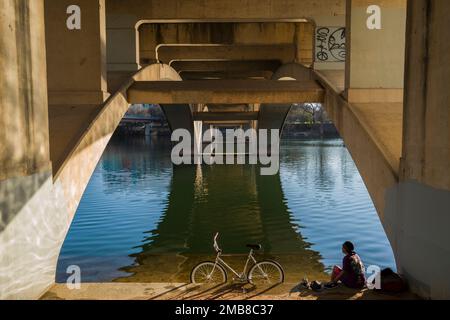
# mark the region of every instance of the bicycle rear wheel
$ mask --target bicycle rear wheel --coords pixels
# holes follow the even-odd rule
[[[284,282],[284,272],[281,266],[277,262],[273,261],[262,261],[254,265],[250,270],[248,276],[248,280],[251,284],[258,285],[272,285],[279,284]]]
[[[222,284],[227,282],[227,275],[225,269],[220,265],[213,262],[202,262],[192,269],[191,276],[191,283],[200,284]]]

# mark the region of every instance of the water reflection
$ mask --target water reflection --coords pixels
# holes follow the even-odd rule
[[[345,240],[350,240],[356,244],[358,250],[366,265],[376,265],[395,269],[395,262],[391,248],[372,202],[362,179],[348,151],[341,140],[291,141],[284,143],[280,169],[283,191],[294,217],[293,221],[302,224],[302,235],[312,244],[312,248],[320,252],[323,257],[322,261],[328,269],[335,264],[342,263],[341,245]]]
[[[114,137],[92,177],[63,247],[58,265],[57,282],[63,282],[67,279],[66,267],[75,264],[81,266],[83,282],[109,281],[150,282],[187,282],[191,269],[196,263],[213,258],[212,237],[217,230],[221,233],[220,243],[225,253],[233,255],[225,259],[239,269],[247,252],[246,243],[262,243],[264,250],[259,257],[276,259],[285,267],[288,281],[297,281],[304,276],[321,279],[327,277],[323,270],[341,260],[340,245],[344,239],[356,241],[362,257],[371,264],[375,262],[383,266],[394,266],[391,250],[364,185],[348,152],[340,140],[330,141],[283,141],[280,174],[275,176],[260,176],[260,169],[254,165],[186,166],[173,167],[170,160],[170,142],[133,138]]]
[[[212,257],[212,236],[217,231],[221,233],[220,243],[225,253],[234,255],[227,259],[236,267],[240,267],[244,261],[244,256],[249,250],[244,246],[248,243],[261,243],[265,249],[260,258],[271,258],[290,263],[286,271],[303,272],[313,264],[315,273],[321,272],[323,268],[319,261],[321,255],[309,249],[309,245],[300,237],[298,225],[293,224],[281,188],[279,175],[263,177],[259,175],[259,168],[251,165],[236,165],[234,166],[184,166],[174,167],[168,206],[157,227],[149,233],[143,244],[139,253],[133,255],[136,264],[121,269],[134,275],[117,280],[124,281],[162,281],[163,279],[180,282],[187,281],[191,269],[196,263]],[[303,260],[308,261],[308,266],[301,267]],[[294,261],[297,265],[292,269]]]

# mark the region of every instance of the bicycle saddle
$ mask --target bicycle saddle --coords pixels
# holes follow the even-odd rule
[[[247,244],[246,247],[247,247],[254,250],[261,250],[262,246],[259,244]]]

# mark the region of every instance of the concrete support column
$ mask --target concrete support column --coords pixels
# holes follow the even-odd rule
[[[16,177],[27,176],[39,172],[50,171],[47,89],[46,82],[45,45],[44,24],[42,12],[43,8],[43,0],[33,1],[3,0],[0,5],[0,69],[2,73],[0,79],[0,180]]]
[[[140,68],[138,58],[139,60],[139,34],[134,26],[130,26],[126,27],[108,27],[107,32],[107,53],[108,51],[107,60],[107,70],[110,72],[122,71],[123,72],[135,72]]]
[[[44,0],[1,0],[0,5],[0,114],[0,299],[34,299],[43,294],[48,287],[54,283],[56,262],[66,229],[59,228],[60,224],[68,224],[67,219],[54,213],[65,211],[55,209],[61,201],[52,187],[52,175],[49,152],[48,110],[44,19]]]
[[[347,0],[346,43],[346,95],[349,102],[402,102],[403,96],[404,62],[406,10],[406,0]],[[381,20],[381,29],[369,29],[367,22],[373,15],[372,6],[378,6]]]
[[[386,231],[391,241],[397,261],[399,272],[407,278],[411,289],[423,297],[435,299],[450,299],[450,293],[450,236],[448,229],[450,222],[450,94],[448,87],[450,80],[450,43],[444,40],[450,28],[450,2],[446,0],[408,0],[407,23],[403,148],[400,170],[400,184],[387,192],[385,221]]]
[[[449,88],[450,78],[450,43],[443,40],[450,29],[450,2],[442,0],[432,1],[419,0],[417,1],[409,1],[407,41],[407,57],[405,87],[404,128],[403,145],[403,180],[412,179],[417,180],[437,188],[450,190],[450,92]]]
[[[127,23],[115,23],[116,20],[112,19],[114,22],[107,26],[107,74],[108,88],[112,94],[118,90],[136,71],[140,69],[139,58],[139,34],[134,26]]]
[[[178,129],[185,129],[189,131],[191,135],[191,137],[195,136],[194,125],[192,114],[191,106],[187,104],[164,104],[160,106],[163,111],[168,122],[170,128],[172,132]]]
[[[46,43],[47,47],[48,80],[49,104],[102,104],[108,96],[106,78],[106,35],[105,0],[45,0]],[[68,7],[76,4],[80,9],[81,29],[69,30],[66,23],[72,13],[67,14]]]

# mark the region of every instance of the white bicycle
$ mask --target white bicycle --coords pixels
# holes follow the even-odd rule
[[[199,284],[222,284],[227,282],[227,269],[232,272],[238,281],[244,282],[248,282],[255,285],[276,285],[284,282],[284,272],[282,266],[278,263],[274,261],[268,260],[257,262],[253,255],[254,251],[260,250],[262,248],[260,244],[254,245],[250,244],[246,246],[251,249],[242,273],[238,273],[221,258],[222,252],[218,245],[217,240],[220,233],[216,233],[214,240],[214,248],[217,253],[215,262],[210,261],[202,262],[193,268],[190,277],[192,283]],[[247,272],[250,262],[254,265]]]

